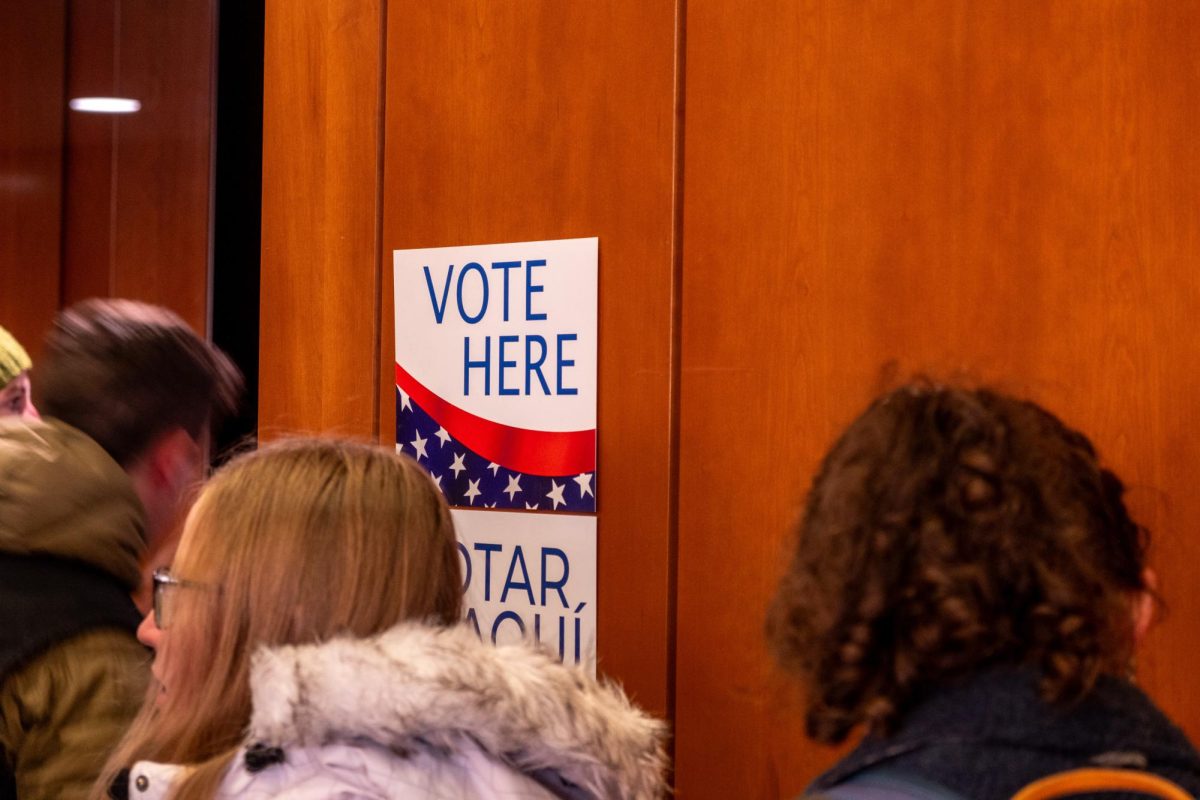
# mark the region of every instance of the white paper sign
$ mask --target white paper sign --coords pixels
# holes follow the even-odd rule
[[[455,506],[582,512],[596,510],[597,239],[581,239],[394,251],[396,327],[397,445],[428,468]]]
[[[397,450],[415,458],[433,477],[454,509],[466,582],[467,618],[484,639],[503,642],[526,636],[547,643],[567,661],[595,668],[596,559],[596,435],[598,240],[590,238],[394,251]]]
[[[581,664],[595,674],[596,570],[596,517],[589,515],[545,515],[456,509],[452,512],[457,530],[464,577],[466,620],[485,640],[503,644],[527,638],[541,642],[567,663]]]

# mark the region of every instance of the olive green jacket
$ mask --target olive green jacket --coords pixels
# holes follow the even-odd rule
[[[20,800],[81,798],[88,793],[113,745],[120,739],[145,695],[150,656],[129,631],[114,629],[94,629],[55,644],[0,680],[0,753],[14,774]],[[139,561],[145,549],[144,510],[126,472],[95,442],[71,426],[49,419],[38,422],[14,420],[0,422],[0,553],[56,556],[83,562],[112,575],[132,591],[140,581]]]

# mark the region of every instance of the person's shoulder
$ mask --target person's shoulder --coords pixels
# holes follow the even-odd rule
[[[942,785],[916,774],[884,766],[868,769],[847,781],[817,792],[803,795],[800,800],[967,800],[963,796]]]
[[[20,698],[24,706],[34,707],[51,703],[71,702],[73,695],[89,696],[97,691],[134,698],[144,692],[149,673],[149,657],[147,651],[130,632],[116,628],[96,628],[69,638],[50,647],[7,677],[0,691]]]
[[[70,673],[85,668],[103,671],[127,672],[130,668],[140,666],[148,668],[151,659],[148,649],[138,641],[135,634],[127,630],[115,627],[96,627],[68,638],[55,645],[30,664],[53,669],[58,668]]]
[[[99,772],[107,753],[128,727],[143,699],[149,675],[146,652],[129,633],[120,630],[96,629],[57,643],[10,675],[0,689],[3,744],[12,761],[20,796],[75,798],[84,796]]]

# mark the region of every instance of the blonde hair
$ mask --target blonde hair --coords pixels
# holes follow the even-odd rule
[[[199,585],[175,590],[169,636],[158,656],[165,671],[165,692],[153,686],[135,723],[117,748],[93,796],[102,797],[117,771],[143,759],[196,766],[178,788],[174,798],[211,797],[239,746],[250,716],[249,665],[253,652],[263,646],[316,642],[343,634],[361,638],[384,631],[402,620],[415,619],[439,625],[455,624],[461,613],[461,575],[453,528],[445,502],[428,475],[411,459],[378,447],[344,441],[300,439],[276,443],[232,461],[208,483],[188,517],[173,571],[176,577]]]

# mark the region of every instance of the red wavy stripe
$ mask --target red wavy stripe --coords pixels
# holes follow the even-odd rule
[[[513,427],[485,419],[457,407],[432,392],[397,364],[395,373],[397,386],[455,438],[479,455],[516,472],[544,476],[562,476],[596,471],[596,429],[562,432],[541,431]]]

